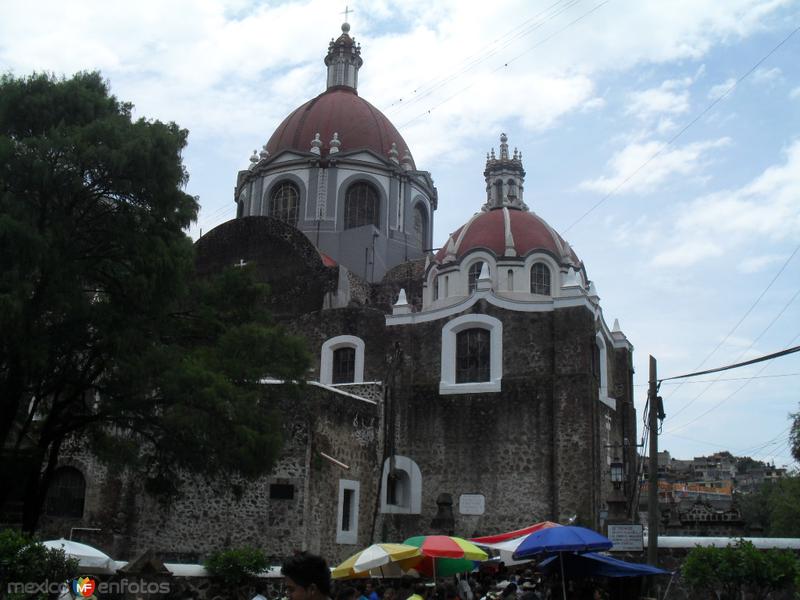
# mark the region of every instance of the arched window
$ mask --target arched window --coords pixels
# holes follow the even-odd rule
[[[509,199],[517,199],[517,189],[516,182],[512,179],[507,180],[508,191],[508,195]]]
[[[497,180],[494,184],[495,192],[495,198],[498,206],[501,206],[503,202],[503,184],[501,180]]]
[[[531,293],[550,296],[551,294],[551,275],[549,267],[543,263],[534,263],[531,269]]]
[[[487,329],[479,328],[470,328],[457,333],[456,340],[456,374],[455,383],[485,382],[490,381],[490,333]]]
[[[380,503],[380,513],[406,514],[421,514],[422,477],[418,465],[412,460],[406,456],[392,455],[384,461],[381,484]]]
[[[413,211],[412,234],[412,245],[421,250],[425,248],[426,233],[427,227],[426,225],[427,221],[425,212],[423,207],[418,204],[415,207]]]
[[[298,217],[299,193],[297,188],[293,183],[287,182],[283,182],[276,186],[271,193],[269,207],[269,215],[296,227]]]
[[[364,341],[357,337],[349,335],[342,335],[326,340],[322,346],[320,360],[320,382],[324,384],[359,383],[363,382],[364,366]]]
[[[477,284],[482,269],[483,263],[482,261],[478,261],[470,266],[468,274],[468,293],[475,292],[477,288]]]
[[[439,296],[439,286],[438,275],[435,275],[432,281],[432,295],[433,301],[434,301],[438,300]]]
[[[354,347],[341,347],[334,350],[333,357],[332,384],[346,383],[353,383],[355,380],[355,360],[356,352]]]
[[[80,471],[71,467],[60,467],[54,473],[48,491],[45,510],[47,516],[79,519],[83,516],[85,495],[85,480]]]
[[[364,182],[358,182],[348,188],[345,198],[345,210],[344,225],[345,229],[354,228],[370,224],[379,227],[379,197],[377,192],[371,184]]]
[[[510,292],[514,290],[514,272],[511,268],[507,272],[507,288]]]

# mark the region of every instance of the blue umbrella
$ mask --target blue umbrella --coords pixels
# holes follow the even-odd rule
[[[613,544],[608,538],[592,530],[576,526],[564,526],[542,529],[527,536],[519,545],[513,555],[513,560],[525,560],[544,554],[553,554],[563,552],[585,552],[610,549]]]
[[[614,545],[609,539],[592,530],[576,526],[564,526],[542,529],[527,536],[518,547],[512,556],[514,560],[523,560],[546,554],[558,554],[561,569],[563,598],[566,600],[566,590],[564,573],[563,556],[564,552],[586,552],[609,549]]]

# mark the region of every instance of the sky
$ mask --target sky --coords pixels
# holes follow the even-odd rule
[[[485,152],[497,147],[501,131],[524,154],[526,203],[569,241],[596,285],[607,324],[618,320],[635,349],[635,396],[641,419],[646,395],[649,354],[657,358],[659,378],[740,362],[800,344],[800,30],[800,2],[784,0],[500,0],[480,4],[461,0],[349,1],[351,33],[363,48],[358,93],[385,113],[406,139],[418,167],[431,172],[439,193],[439,207],[434,216],[434,245],[438,247],[485,202]],[[236,215],[233,194],[236,174],[290,111],[324,90],[327,43],[339,34],[346,2],[336,0],[258,1],[237,0],[41,1],[4,0],[0,5],[0,71],[22,76],[38,70],[67,76],[82,70],[100,70],[117,98],[134,103],[136,116],[175,122],[191,132],[183,158],[190,176],[187,191],[198,196],[203,209],[190,233],[194,238]],[[661,386],[666,415],[658,445],[680,459],[724,450],[795,468],[789,449],[789,413],[800,411],[800,357],[800,353],[746,367]]]

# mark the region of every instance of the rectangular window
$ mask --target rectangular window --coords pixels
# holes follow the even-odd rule
[[[351,529],[352,505],[354,490],[345,488],[343,496],[342,518],[341,529],[344,532],[349,532]]]
[[[338,512],[336,521],[337,527],[336,543],[341,544],[356,544],[358,541],[358,530],[359,508],[360,484],[358,481],[340,479],[339,483]]]
[[[294,485],[288,484],[270,484],[270,499],[287,500],[292,500],[294,497]]]
[[[345,383],[351,383],[355,381],[355,358],[356,352],[354,347],[343,347],[336,349],[333,353],[333,364],[332,383],[336,384]]]

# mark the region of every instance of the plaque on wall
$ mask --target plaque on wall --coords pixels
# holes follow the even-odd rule
[[[643,551],[643,526],[640,524],[618,524],[616,525],[608,524],[608,537],[612,542],[614,546],[610,549],[612,552],[619,551]]]
[[[485,511],[485,496],[482,494],[462,494],[459,499],[459,513],[466,515],[482,515]]]

